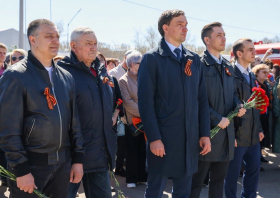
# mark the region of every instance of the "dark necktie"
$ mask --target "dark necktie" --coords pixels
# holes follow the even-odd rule
[[[243,75],[247,81],[249,84],[250,82],[250,76],[247,74],[243,73]]]
[[[178,48],[177,47],[174,51],[174,52],[177,56],[177,59],[180,63],[181,59],[181,55],[180,57],[181,53],[181,50]]]

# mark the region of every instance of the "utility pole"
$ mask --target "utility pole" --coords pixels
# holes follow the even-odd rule
[[[19,14],[19,43],[18,48],[19,48],[23,49],[24,47],[23,36],[24,36],[23,32],[24,16],[23,11],[24,13],[24,3],[23,1],[25,0],[18,0],[20,1]]]
[[[51,0],[50,1],[50,21],[52,21],[52,17],[51,4]]]
[[[69,25],[76,16],[81,10],[81,8],[73,17],[70,21],[67,26],[67,48],[69,48]]]

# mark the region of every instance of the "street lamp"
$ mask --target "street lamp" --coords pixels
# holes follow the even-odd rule
[[[67,26],[67,49],[69,46],[69,25],[76,16],[81,10],[81,8],[73,17],[70,21]]]

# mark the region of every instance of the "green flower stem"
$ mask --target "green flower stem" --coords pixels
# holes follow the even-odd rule
[[[255,103],[261,102],[263,101],[258,100],[258,95],[260,95],[259,93],[254,99],[249,102],[245,102],[243,105],[244,110],[245,109],[249,109],[254,108],[258,106],[260,106]],[[234,117],[238,115],[239,111],[239,110],[237,107],[235,110],[230,112],[227,116],[228,120],[231,121]],[[214,127],[210,132],[210,138],[212,138],[218,133],[221,128],[218,126]],[[252,98],[255,93],[255,92],[249,97]]]
[[[8,171],[4,168],[1,166],[0,167],[0,175],[7,178],[8,179],[13,180],[11,181],[16,181],[16,176],[12,173]],[[33,192],[40,198],[50,198],[48,197],[40,192],[40,191],[36,189],[35,188]]]

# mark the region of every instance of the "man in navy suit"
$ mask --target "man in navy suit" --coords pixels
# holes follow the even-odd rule
[[[263,131],[260,120],[260,111],[256,109],[248,109],[242,118],[234,117],[235,137],[235,144],[234,159],[230,161],[225,183],[225,194],[227,198],[236,198],[237,183],[241,166],[243,161],[245,165],[245,171],[243,175],[243,185],[241,195],[242,198],[255,198],[258,186],[260,166],[260,142],[264,137]],[[251,39],[246,38],[237,40],[233,45],[233,53],[235,57],[235,84],[237,91],[239,101],[247,101],[250,97],[252,93],[252,88],[257,86],[255,75],[251,72],[250,63],[254,63],[256,52],[253,43]]]
[[[186,198],[190,196],[192,176],[197,170],[199,153],[204,155],[211,151],[210,134],[210,124],[208,100],[200,59],[198,55],[184,48],[182,44],[185,40],[187,32],[187,20],[183,11],[179,10],[166,10],[160,17],[158,23],[158,29],[162,37],[159,46],[145,54],[141,63],[138,75],[138,103],[140,115],[144,126],[148,142],[148,149],[147,153],[148,165],[148,185],[145,196],[147,198],[161,198],[168,177],[172,177],[173,185],[172,198]]]

